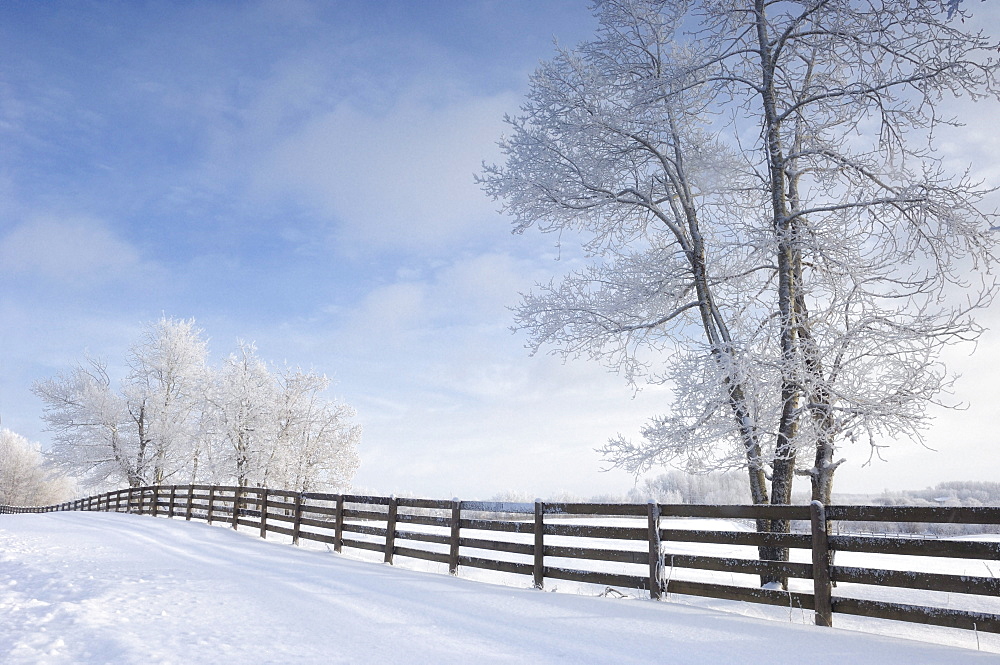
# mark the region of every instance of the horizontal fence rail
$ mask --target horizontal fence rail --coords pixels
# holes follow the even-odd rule
[[[444,564],[452,575],[464,567],[530,577],[535,588],[543,589],[549,579],[647,591],[652,599],[677,594],[778,605],[813,611],[817,625],[833,626],[833,614],[857,615],[1000,634],[1000,615],[988,612],[833,595],[839,584],[864,588],[931,591],[954,595],[1000,597],[1000,583],[989,563],[1000,559],[1000,539],[929,539],[890,533],[878,525],[902,523],[1000,525],[1000,508],[803,505],[789,506],[752,505],[744,506],[463,501],[323,493],[302,493],[276,489],[201,485],[128,488],[52,506],[36,507],[0,506],[0,514],[64,511],[108,511],[197,520],[254,530],[262,538],[275,534],[329,544],[337,553],[346,548],[375,552],[389,565],[399,556]],[[982,562],[985,575],[949,574],[835,564],[836,552],[944,558]],[[794,525],[789,533],[759,533],[750,526],[758,520],[785,520]],[[831,527],[836,523],[872,523],[871,533],[881,530],[885,535],[843,535]],[[672,518],[724,519],[726,528],[676,528],[701,525]],[[787,561],[761,559],[758,553],[787,547],[792,554]],[[720,583],[717,573],[728,573],[731,583]],[[785,581],[761,586],[762,579]]]

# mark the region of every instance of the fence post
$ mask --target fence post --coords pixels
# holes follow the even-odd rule
[[[452,502],[449,560],[449,573],[453,575],[457,575],[459,563],[460,533],[461,509],[461,503],[456,496]]]
[[[170,518],[174,517],[176,494],[177,485],[172,485],[171,488],[168,506],[168,517]]]
[[[649,586],[650,598],[654,600],[660,600],[662,589],[662,577],[663,563],[660,539],[660,510],[658,504],[651,499],[648,503],[648,544]]]
[[[341,553],[343,545],[344,513],[344,494],[338,494],[337,499],[336,506],[334,548],[337,553]]]
[[[541,499],[536,499],[534,510],[534,550],[533,573],[533,584],[536,589],[544,589],[544,505]]]
[[[267,505],[268,499],[268,492],[267,488],[262,488],[258,490],[260,515],[260,532],[259,536],[263,539],[266,539],[267,535],[267,513],[268,509]]]
[[[152,499],[153,505],[152,515],[155,517],[158,516],[159,500],[160,496],[161,486],[159,485],[154,486]]]
[[[133,497],[134,489],[131,485],[128,489],[128,492],[126,502],[126,513],[132,513]]]
[[[815,613],[815,625],[832,627],[832,613],[830,555],[828,539],[828,526],[826,516],[825,506],[819,501],[812,501],[810,507],[812,538],[812,555]]]
[[[393,564],[394,545],[397,511],[397,498],[390,495],[389,500],[386,531],[385,550],[384,563]]]
[[[193,483],[188,485],[187,499],[187,503],[185,511],[185,517],[186,521],[191,521],[193,509],[194,487]]]
[[[213,517],[215,496],[215,491],[216,487],[212,484],[209,491],[209,498],[207,512],[207,523],[212,525],[213,521]]]
[[[301,492],[297,492],[295,497],[293,529],[293,545],[298,545],[299,543],[301,524],[303,493]]]
[[[240,503],[241,492],[242,488],[238,486],[234,489],[233,495],[232,512],[232,527],[234,530],[238,529],[239,501]]]

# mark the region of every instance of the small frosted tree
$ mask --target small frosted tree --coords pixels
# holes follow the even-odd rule
[[[275,373],[258,357],[254,344],[240,342],[238,352],[229,356],[214,377],[206,416],[215,479],[234,480],[241,486],[256,485],[306,491],[348,488],[359,463],[357,448],[360,439],[361,427],[350,421],[355,415],[351,407],[323,396],[331,383],[325,376],[296,369],[286,369],[281,373]]]
[[[40,450],[39,445],[4,427],[0,432],[0,504],[20,506],[41,506],[54,504],[64,501],[71,496],[73,488],[72,480],[48,466]]]
[[[113,390],[105,362],[90,358],[87,363],[78,365],[68,373],[35,383],[32,390],[43,402],[43,418],[49,431],[53,432],[53,442],[49,453],[55,465],[70,474],[78,476],[85,485],[93,486],[126,484],[133,487],[144,484],[149,466],[149,459],[145,447],[141,446],[132,423],[125,399]]]
[[[297,369],[286,368],[278,378],[278,398],[275,411],[277,422],[277,433],[270,462],[267,469],[267,481],[271,484],[299,491],[314,491],[320,489],[347,489],[360,462],[357,449],[361,434],[361,427],[351,422],[356,412],[348,405],[324,397],[323,393],[330,387],[330,381],[326,376]]]
[[[240,487],[262,482],[269,455],[269,449],[277,434],[274,412],[278,397],[274,380],[266,364],[258,357],[255,345],[240,340],[237,351],[224,359],[222,366],[214,375],[207,397],[207,430],[210,436],[211,455],[216,479],[234,479]]]
[[[123,392],[139,445],[148,461],[148,468],[142,477],[145,483],[158,485],[177,480],[195,472],[199,452],[197,434],[200,413],[203,406],[207,367],[207,342],[193,320],[176,320],[165,317],[145,326],[140,341],[130,348],[127,359],[130,370],[123,384]]]

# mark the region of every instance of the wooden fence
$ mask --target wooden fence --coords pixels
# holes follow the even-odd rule
[[[330,544],[339,553],[344,547],[378,552],[390,565],[397,556],[443,563],[453,575],[463,566],[528,576],[540,590],[547,580],[561,580],[648,591],[653,600],[672,593],[760,603],[813,610],[816,624],[830,626],[836,613],[1000,633],[1000,615],[948,607],[907,604],[834,595],[838,583],[993,597],[1000,596],[1000,582],[987,562],[1000,560],[1000,542],[985,540],[922,539],[909,536],[838,535],[830,528],[834,522],[907,523],[943,523],[1000,525],[1000,507],[956,507],[824,506],[818,502],[803,506],[718,506],[650,504],[518,503],[444,500],[295,492],[272,489],[189,485],[123,489],[54,506],[36,507],[0,506],[0,513],[36,513],[71,510],[124,512],[202,520],[253,529],[263,538],[273,533]],[[981,561],[990,577],[835,565],[834,552],[907,555]],[[662,528],[663,518],[710,518],[732,520],[791,520],[792,533],[761,533],[746,529],[721,530]],[[713,546],[786,547],[794,553],[790,561],[759,560],[754,549],[749,557],[706,554]],[[681,579],[680,571],[712,571],[744,576],[743,584]],[[791,578],[790,590],[762,588],[753,576]],[[671,552],[686,544],[700,544],[698,553]],[[608,572],[609,563],[623,572]]]

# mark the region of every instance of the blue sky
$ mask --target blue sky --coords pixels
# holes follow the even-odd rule
[[[516,112],[532,69],[553,52],[552,39],[571,45],[590,35],[595,24],[583,1],[443,1],[433,2],[7,2],[0,4],[0,411],[4,425],[44,443],[48,440],[30,384],[66,369],[89,353],[118,366],[143,323],[163,315],[194,319],[207,331],[215,360],[233,351],[237,337],[256,341],[262,358],[317,369],[336,378],[335,395],[356,407],[365,430],[357,485],[373,491],[484,498],[509,489],[547,497],[563,490],[586,496],[630,489],[630,474],[602,471],[595,449],[616,432],[635,437],[644,420],[668,405],[669,393],[651,387],[634,396],[622,379],[586,362],[527,356],[522,339],[508,331],[518,292],[573,267],[576,256],[536,233],[512,238],[507,222],[472,182],[482,160],[496,160],[503,113]],[[947,479],[995,479],[999,459],[990,430],[998,389],[988,386],[1000,343],[990,332],[972,362],[964,349],[954,353],[954,368],[966,374],[957,397],[971,404],[965,413],[944,413],[927,437],[940,454],[903,444],[885,453],[891,463],[862,468],[866,450],[850,450],[839,480],[842,490],[920,487]],[[1000,162],[988,119],[998,111],[995,104],[963,107],[971,128],[946,138],[945,151],[996,184]]]

